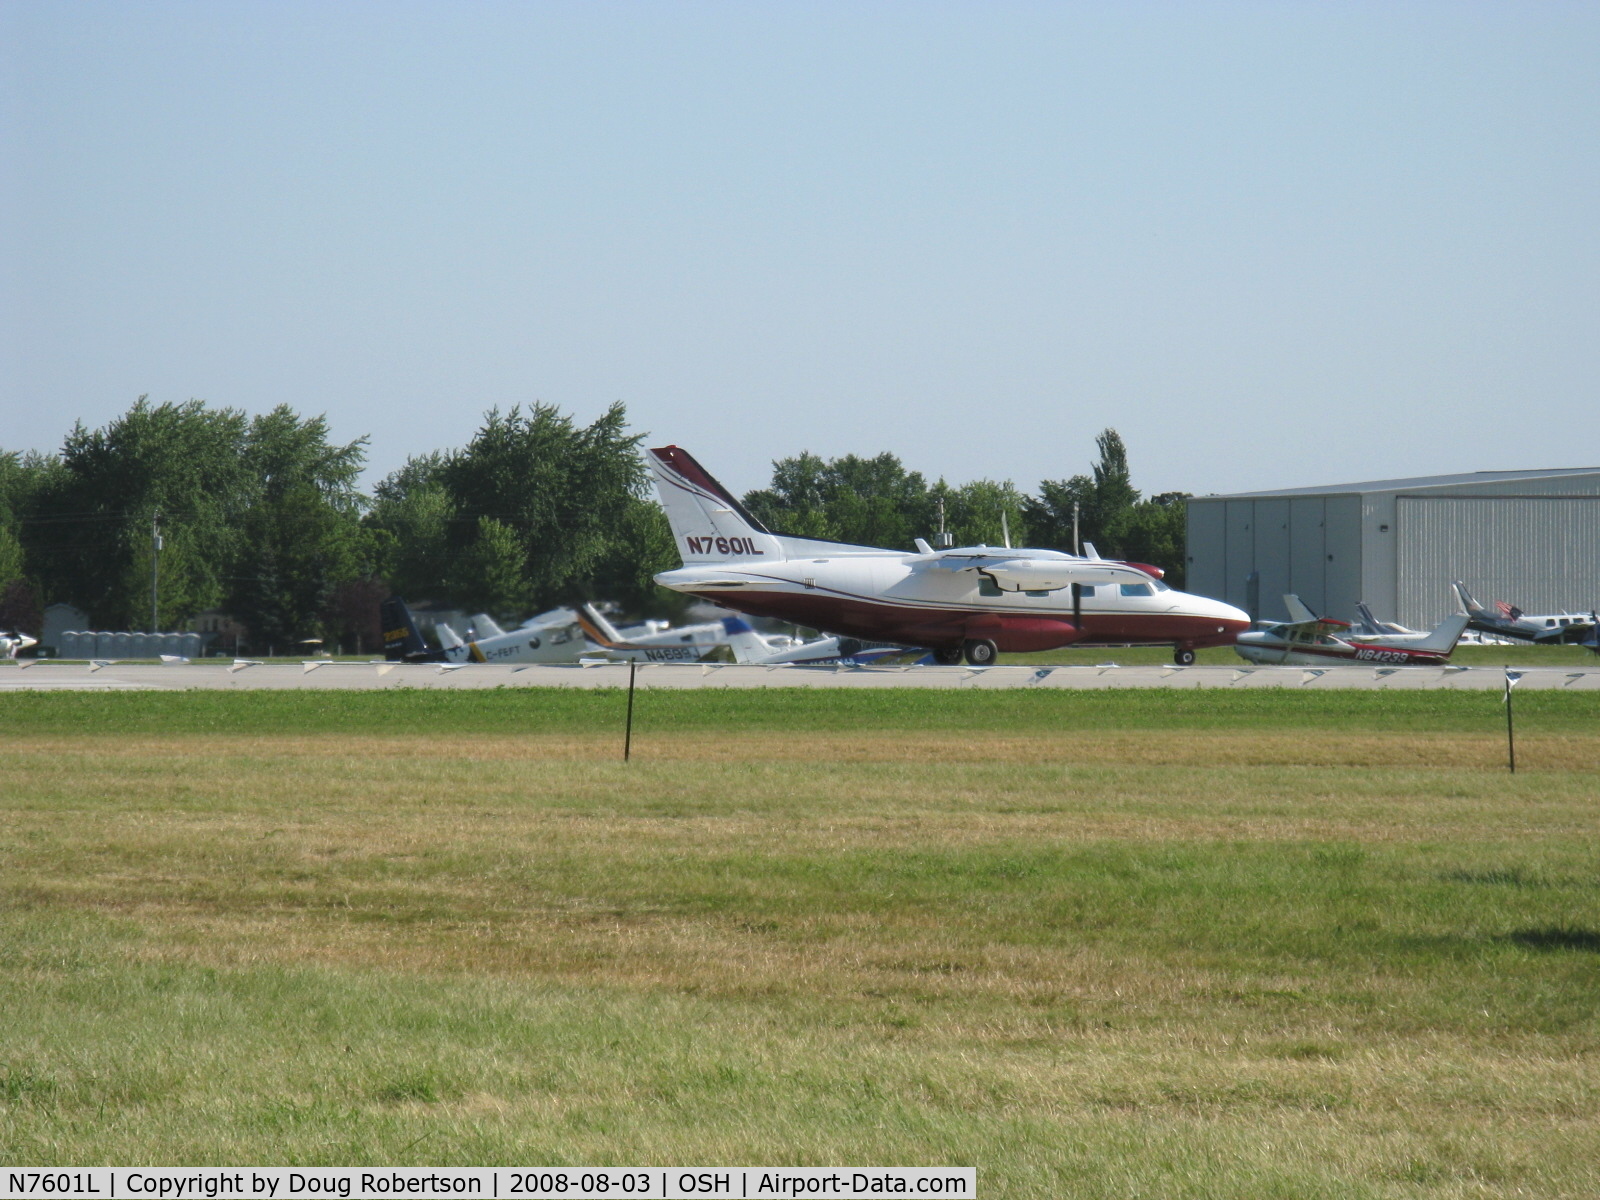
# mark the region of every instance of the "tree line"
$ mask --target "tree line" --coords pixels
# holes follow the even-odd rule
[[[679,563],[670,528],[650,492],[648,473],[620,402],[587,427],[545,404],[490,411],[466,447],[414,456],[365,494],[358,487],[369,441],[332,442],[324,416],[304,417],[285,404],[257,416],[200,402],[152,404],[142,396],[127,412],[96,431],[76,425],[57,454],[0,452],[0,628],[38,629],[44,606],[62,600],[85,610],[93,629],[176,629],[207,610],[222,610],[244,626],[253,650],[318,638],[365,650],[377,646],[377,603],[390,592],[505,618],[597,597],[615,600],[634,613],[677,616],[683,598],[655,587],[650,577]],[[890,453],[825,459],[806,453],[774,462],[771,485],[745,495],[745,506],[775,531],[905,549],[944,526],[958,544],[1011,544],[1072,549],[1075,505],[1080,537],[1106,555],[1156,563],[1182,586],[1185,496],[1172,492],[1144,500],[1132,487],[1123,441],[1109,428],[1097,440],[1099,458],[1089,474],[1041,483],[1036,495],[1023,494],[1008,481],[930,482]]]

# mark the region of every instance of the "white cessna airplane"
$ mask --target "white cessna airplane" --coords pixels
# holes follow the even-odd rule
[[[741,617],[725,617],[710,623],[625,634],[617,630],[593,604],[585,604],[579,622],[590,644],[612,660],[648,662],[703,662],[726,645],[735,663],[773,666],[834,664],[863,665],[906,653],[905,647],[864,647],[854,640],[829,637],[803,643],[788,637],[764,637]]]
[[[1179,664],[1193,663],[1197,647],[1228,644],[1250,624],[1248,614],[1228,604],[1169,589],[1155,567],[1052,551],[981,546],[935,551],[919,538],[916,553],[780,535],[769,531],[683,449],[671,445],[647,452],[684,566],[655,576],[656,583],[753,615],[773,617],[847,637],[928,648],[942,664],[992,665],[998,653],[1046,650],[1071,645],[1171,644]]]
[[[712,622],[656,630],[647,628],[645,632],[626,635],[618,631],[598,609],[587,602],[578,618],[579,624],[592,650],[614,660],[646,662],[701,662],[709,659],[724,646],[732,647],[736,661],[744,661],[743,655],[767,653],[767,645],[745,621],[731,616]]]
[[[1238,636],[1234,651],[1251,663],[1330,666],[1339,663],[1385,665],[1445,665],[1468,623],[1465,614],[1447,618],[1430,631],[1412,631],[1397,626],[1398,632],[1359,633],[1347,622],[1315,615],[1294,593],[1282,597],[1292,620],[1285,622],[1260,621],[1255,629]],[[1377,624],[1363,606],[1363,623]]]

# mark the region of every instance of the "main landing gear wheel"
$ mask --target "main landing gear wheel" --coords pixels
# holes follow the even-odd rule
[[[932,653],[935,662],[940,665],[959,665],[962,657],[962,649],[958,646],[935,649]]]
[[[1177,665],[1182,666],[1193,665],[1196,660],[1196,653],[1192,648],[1177,646],[1174,652],[1174,660]]]
[[[968,664],[975,667],[984,667],[993,665],[997,657],[997,646],[993,641],[985,639],[967,640],[964,645],[965,658]]]

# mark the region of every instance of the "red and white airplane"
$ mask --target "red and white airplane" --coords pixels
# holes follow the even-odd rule
[[[1283,598],[1291,618],[1289,622],[1259,622],[1257,628],[1238,636],[1234,650],[1252,663],[1324,666],[1342,663],[1381,665],[1445,665],[1468,622],[1466,615],[1449,616],[1431,631],[1387,631],[1375,633],[1356,633],[1348,622],[1315,615],[1295,594],[1286,594]],[[1368,614],[1363,613],[1364,623],[1368,623]]]
[[[1195,648],[1228,644],[1250,624],[1248,614],[1228,604],[1170,589],[1155,567],[1046,550],[975,547],[935,550],[918,538],[916,553],[781,535],[769,531],[683,449],[671,445],[647,452],[684,566],[655,576],[656,583],[753,615],[774,617],[842,636],[930,648],[938,662],[991,665],[999,652],[1029,652],[1074,645],[1171,644],[1179,664],[1193,663]]]

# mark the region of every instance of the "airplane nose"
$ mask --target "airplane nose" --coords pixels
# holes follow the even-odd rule
[[[1251,619],[1249,613],[1237,607],[1225,604],[1221,606],[1225,609],[1226,614],[1224,619],[1231,622],[1240,624],[1242,628],[1248,628],[1251,623]]]
[[[1248,613],[1241,609],[1222,601],[1211,601],[1211,615],[1237,632],[1241,632],[1249,628],[1252,622]]]

